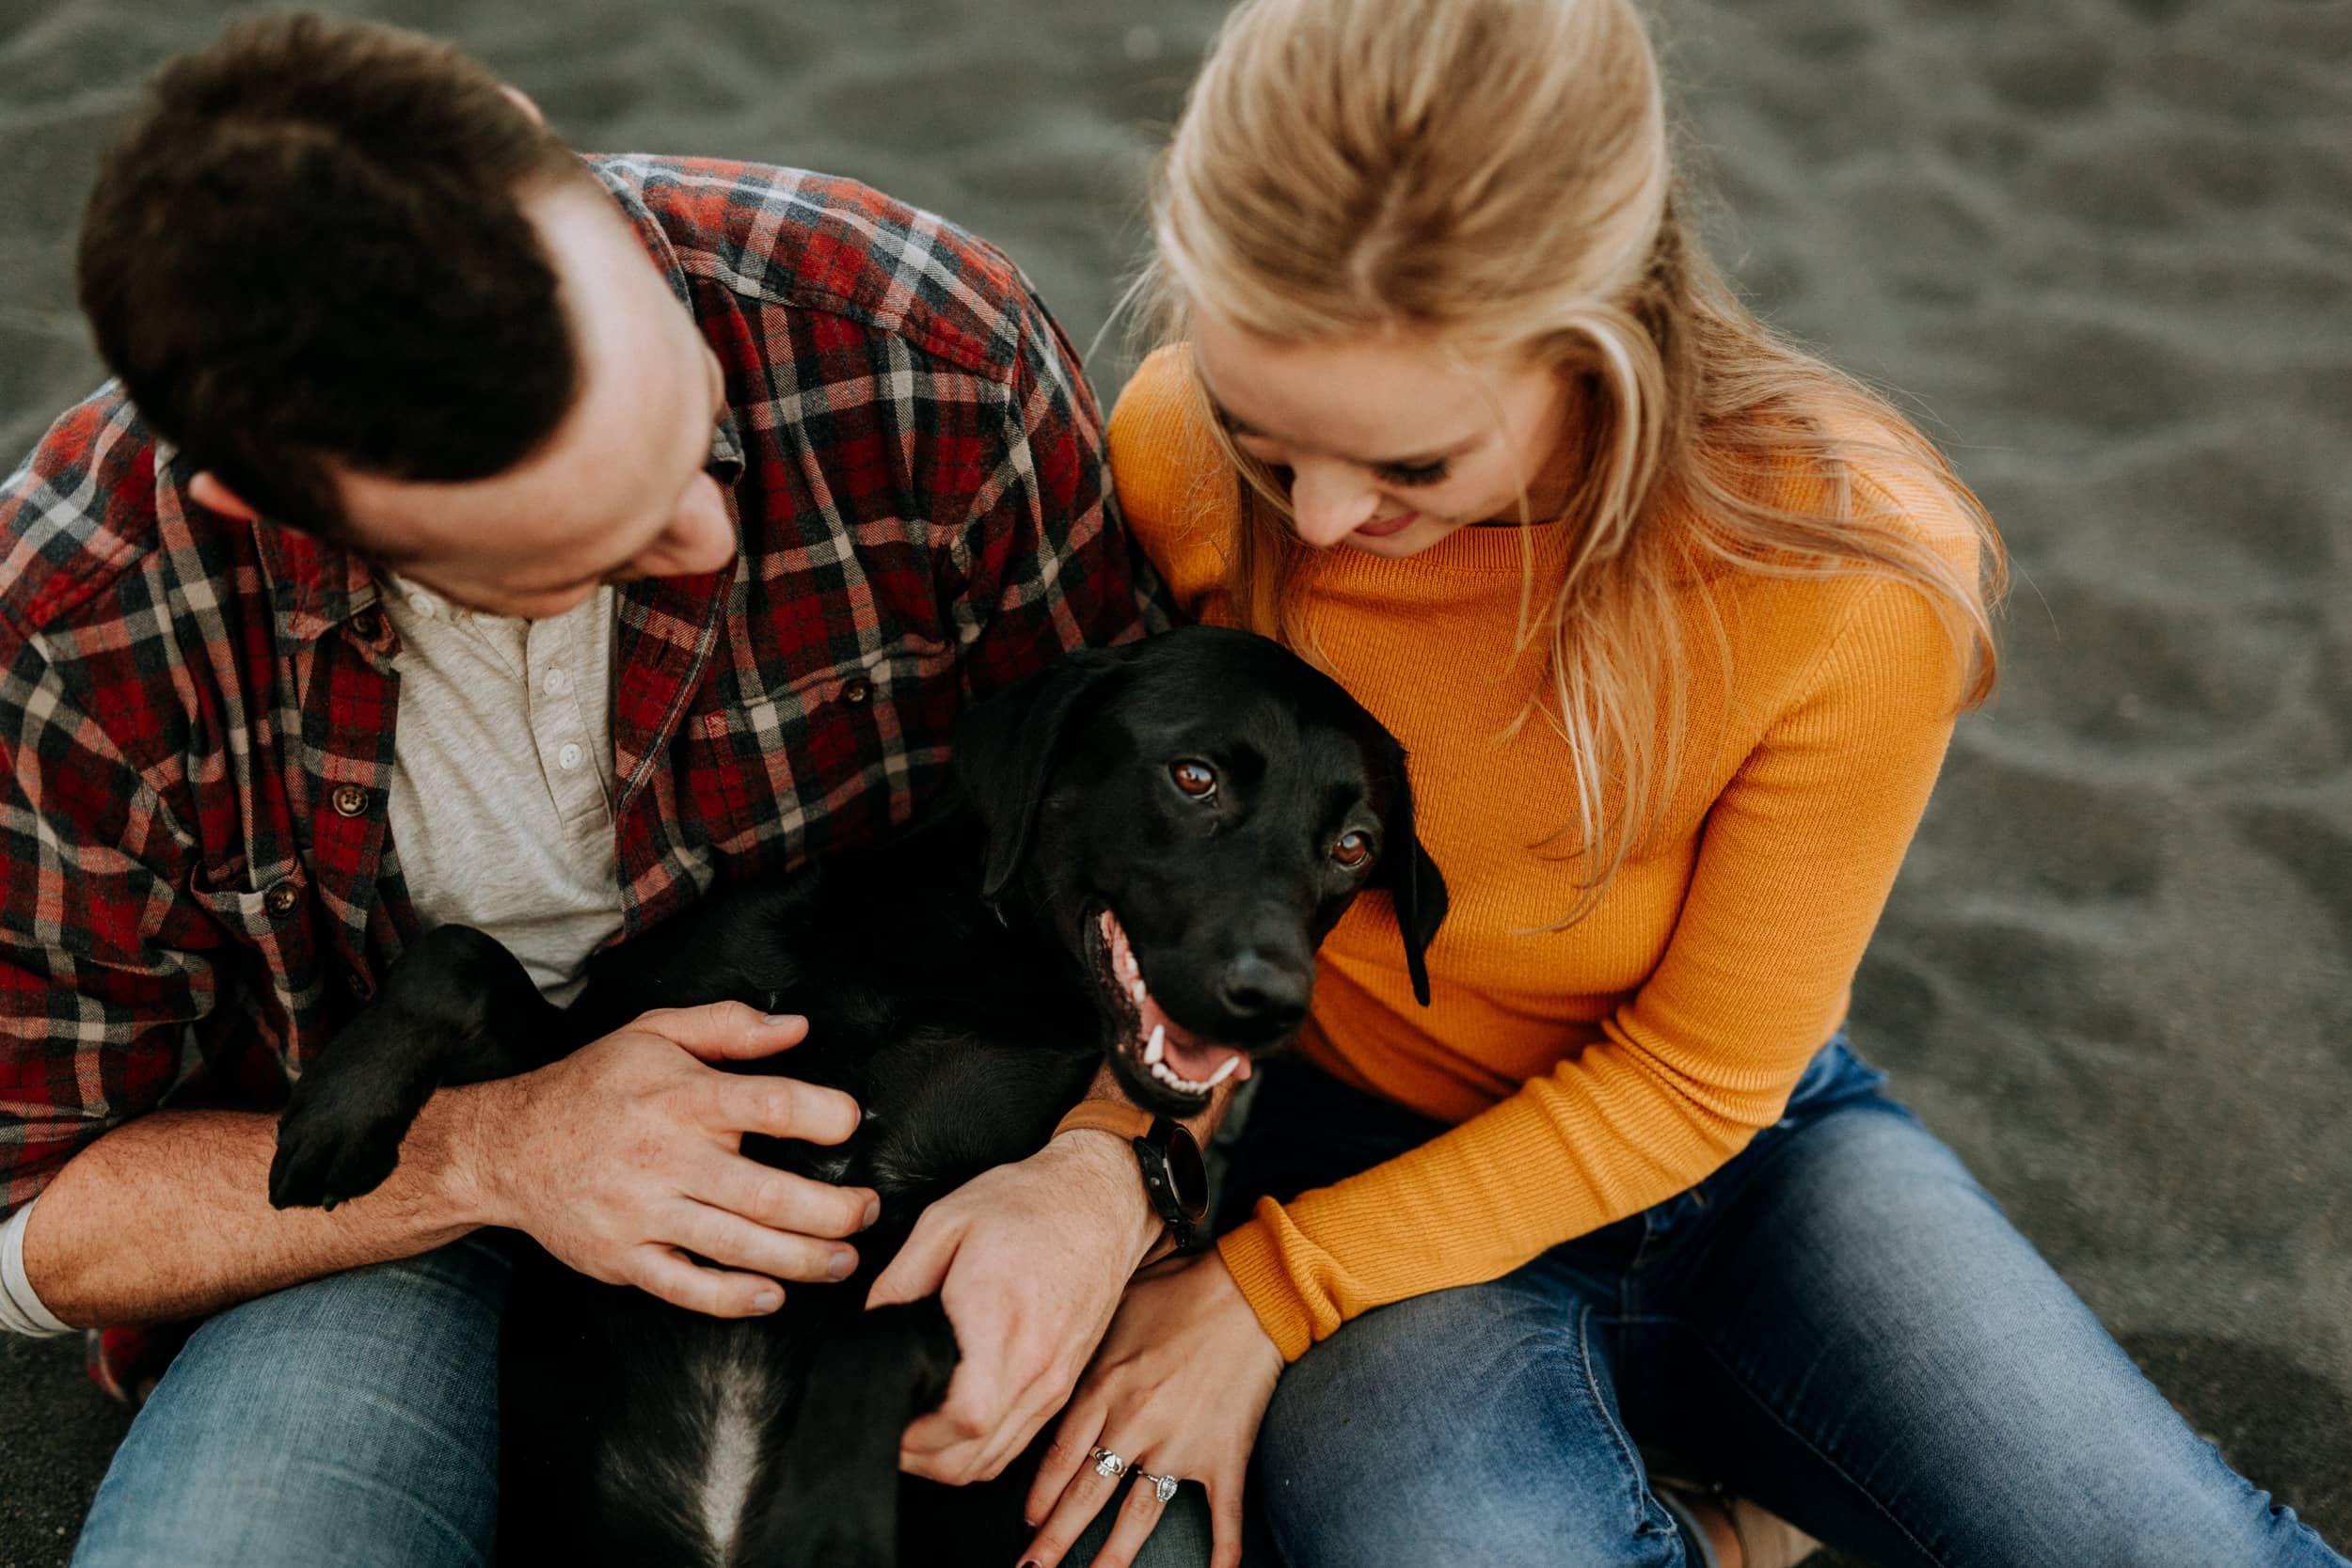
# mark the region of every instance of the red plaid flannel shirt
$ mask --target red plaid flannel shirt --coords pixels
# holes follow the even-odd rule
[[[852,182],[753,165],[626,157],[592,160],[724,366],[730,397],[710,456],[738,516],[742,552],[729,572],[622,586],[612,714],[618,867],[628,936],[653,927],[719,881],[782,870],[901,824],[941,770],[960,709],[1076,645],[1126,640],[1161,612],[1108,498],[1098,414],[1069,345],[1006,256],[946,224]],[[61,418],[0,497],[0,1215],[32,1198],[72,1154],[115,1125],[167,1103],[268,1105],[358,1004],[418,927],[384,815],[397,707],[396,643],[365,563],[301,533],[216,516],[186,499],[191,465],[156,440],[111,386]]]

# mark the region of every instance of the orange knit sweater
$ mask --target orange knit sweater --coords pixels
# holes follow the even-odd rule
[[[1217,1245],[1237,1284],[1287,1359],[1372,1307],[1501,1275],[1553,1245],[1665,1199],[1721,1165],[1779,1115],[1805,1062],[1844,1019],[1851,980],[1931,790],[1957,709],[1962,658],[1923,594],[1882,576],[1719,576],[1710,586],[1731,646],[1726,691],[1709,634],[1693,636],[1684,765],[1659,830],[1637,847],[1591,912],[1568,929],[1549,932],[1576,898],[1553,835],[1575,816],[1574,787],[1561,737],[1539,721],[1502,738],[1546,678],[1535,652],[1513,659],[1524,535],[1542,568],[1559,565],[1565,529],[1464,528],[1415,558],[1394,562],[1342,547],[1318,565],[1312,599],[1315,641],[1332,673],[1408,748],[1422,841],[1447,878],[1452,909],[1428,955],[1432,1006],[1413,1003],[1391,907],[1377,895],[1360,900],[1325,942],[1303,1053],[1337,1077],[1455,1126],[1417,1150],[1283,1206],[1269,1199]],[[1236,519],[1235,478],[1197,413],[1181,354],[1164,349],[1143,366],[1116,408],[1108,439],[1116,485],[1136,537],[1193,619],[1231,622],[1220,577]],[[1902,512],[1967,561],[1975,544],[1945,498],[1884,487]]]

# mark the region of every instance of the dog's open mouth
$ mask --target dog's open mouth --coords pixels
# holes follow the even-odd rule
[[[1119,1049],[1128,1067],[1185,1101],[1203,1101],[1216,1086],[1230,1078],[1248,1079],[1251,1069],[1247,1050],[1205,1039],[1179,1026],[1154,1000],[1125,932],[1114,912],[1105,907],[1097,917],[1109,978],[1130,1027]]]

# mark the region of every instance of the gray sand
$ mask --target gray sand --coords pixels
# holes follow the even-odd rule
[[[1860,981],[1855,1033],[2200,1430],[2342,1545],[2352,1537],[2352,11],[2339,0],[1670,0],[1663,20],[1686,112],[1708,148],[1718,251],[1776,322],[1911,401],[2003,522],[2020,565],[2004,698],[1967,724]],[[863,177],[999,240],[1025,265],[1082,344],[1093,337],[1135,257],[1141,174],[1220,8],[1199,0],[826,0],[537,5],[510,0],[413,0],[380,14],[457,38],[535,95],[580,146],[772,159]],[[150,0],[0,3],[0,465],[99,376],[71,303],[64,252],[97,138],[148,66],[215,30],[214,8]],[[77,1345],[0,1343],[0,1568],[57,1564],[123,1420],[80,1380]],[[1093,368],[1107,402],[1126,370],[1107,352]]]

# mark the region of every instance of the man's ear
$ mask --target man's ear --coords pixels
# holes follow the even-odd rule
[[[193,500],[212,512],[246,522],[259,521],[260,512],[208,469],[196,473],[188,486],[188,494]]]
[[[546,122],[544,113],[534,100],[519,88],[510,84],[501,84],[501,90],[525,113],[534,123],[544,126]]]

